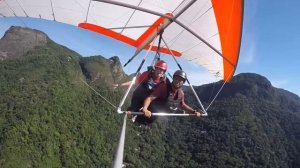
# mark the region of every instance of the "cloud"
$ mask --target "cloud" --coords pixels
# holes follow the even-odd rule
[[[214,77],[211,73],[203,71],[200,71],[196,72],[189,72],[187,75],[189,80],[192,85],[198,85],[196,86],[206,84],[218,81],[218,79]]]
[[[241,59],[242,63],[248,64],[252,64],[254,61],[256,52],[256,48],[255,41],[252,39],[250,43],[249,41],[247,46],[249,46],[243,50],[246,50],[242,52],[244,53],[242,58]]]
[[[256,47],[257,45],[257,27],[259,26],[257,22],[257,16],[258,2],[254,1],[247,1],[245,7],[243,28],[242,41],[241,51],[240,58],[240,63],[248,64],[252,64],[255,62],[255,58],[257,51]]]
[[[283,88],[285,86],[289,84],[289,80],[285,79],[283,80],[271,80],[272,85],[279,88]]]
[[[244,13],[246,19],[243,21],[249,21],[247,22],[245,23],[247,24],[251,24],[252,21],[257,19],[257,17],[258,9],[260,5],[259,3],[261,2],[257,1],[245,1],[245,5],[243,6],[245,6]]]
[[[277,88],[281,88],[289,91],[300,96],[300,91],[299,87],[294,87],[296,86],[292,83],[294,82],[287,79],[280,80],[276,79],[277,80],[270,80],[273,86]]]

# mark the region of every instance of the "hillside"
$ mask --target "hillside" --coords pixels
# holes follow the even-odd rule
[[[173,121],[184,125],[182,130],[191,130],[186,137],[186,131],[180,131],[176,130],[176,138],[172,144],[182,145],[182,152],[191,151],[187,153],[194,160],[198,160],[198,166],[211,167],[223,167],[222,164],[226,167],[299,167],[300,163],[297,158],[300,156],[299,132],[300,120],[300,98],[296,95],[282,89],[274,88],[266,78],[257,74],[247,73],[236,75],[230,83],[226,85],[216,101],[209,111],[209,116],[200,122],[193,120],[187,120],[179,118]],[[211,99],[209,91],[221,87],[222,82],[206,85],[195,88],[199,96],[205,101]],[[190,102],[195,103],[195,101],[189,97]],[[190,129],[196,127],[198,129]],[[183,139],[178,142],[182,137]]]
[[[101,56],[82,57],[77,53],[55,43],[40,31],[16,27],[11,29],[0,41],[0,167],[65,167],[110,167],[122,124],[122,115],[116,114],[116,110],[104,101],[84,84],[82,80],[87,82],[102,95],[115,105],[119,102],[124,93],[110,88],[111,83],[128,80],[128,76],[124,73],[117,56],[107,59]],[[136,126],[128,120],[124,161],[125,167],[164,167],[168,168],[189,167],[300,167],[299,155],[300,157],[300,98],[294,94],[279,88],[274,88],[266,78],[257,74],[246,73],[236,75],[230,83],[226,85],[224,89],[209,110],[209,116],[204,118],[161,118],[149,129],[144,129]],[[215,88],[221,87],[222,82],[194,87],[197,93],[206,105],[212,97]],[[24,41],[33,41],[30,46],[23,46],[22,51],[14,53],[12,48],[2,47],[8,45],[20,46]],[[46,39],[45,43],[34,43],[34,39],[25,39],[23,33],[28,34],[33,33],[41,39]],[[186,94],[187,101],[194,106],[196,102],[188,90]]]
[[[1,109],[0,116],[0,167],[18,167],[23,164],[26,167],[74,167],[86,165],[88,167],[97,165],[102,167],[110,165],[111,161],[111,152],[113,147],[117,141],[121,116],[113,115],[115,111],[84,85],[81,80],[87,79],[82,72],[81,66],[86,66],[87,60],[76,53],[62,46],[56,44],[48,38],[46,45],[32,47],[23,55],[8,57],[4,60],[0,62],[0,105]],[[111,93],[105,83],[101,85],[93,85],[100,93],[109,98],[115,104],[120,96],[118,92]],[[107,74],[107,78],[112,79],[111,75]],[[97,59],[104,59],[98,55]],[[106,71],[110,70],[109,65]]]

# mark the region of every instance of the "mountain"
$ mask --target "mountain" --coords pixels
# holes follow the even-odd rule
[[[0,42],[0,60],[15,58],[21,57],[23,55],[27,52],[35,47],[40,46],[44,46],[47,42],[48,38],[46,34],[38,30],[32,31],[28,28],[15,27],[13,26],[6,32]]]
[[[298,129],[300,125],[300,98],[296,95],[287,91],[273,87],[270,82],[264,77],[260,75],[251,73],[243,73],[235,76],[230,83],[226,85],[214,103],[209,110],[209,116],[201,121],[181,119],[183,118],[174,119],[174,122],[181,124],[183,128],[179,130],[175,130],[170,139],[175,140],[169,143],[179,146],[179,151],[190,151],[186,154],[193,160],[199,160],[195,166],[214,167],[299,167],[300,163],[297,158],[300,156],[300,145],[299,141],[300,135],[300,130]],[[223,82],[216,83],[195,87],[196,92],[206,105],[212,100],[211,91],[221,87]],[[192,92],[188,92],[189,99],[188,100],[192,105],[197,103],[191,97]],[[186,136],[186,130],[189,130],[189,136]],[[185,167],[191,167],[187,163]],[[199,129],[191,129],[195,127]]]
[[[20,167],[21,164],[25,167],[76,167],[86,165],[95,165],[102,167],[109,166],[111,162],[111,152],[118,139],[118,130],[122,120],[119,115],[115,115],[115,109],[110,106],[86,86],[82,81],[86,81],[100,93],[113,103],[116,104],[121,96],[120,92],[110,90],[108,85],[112,83],[120,74],[107,73],[116,68],[119,64],[117,59],[113,62],[100,56],[89,57],[89,58],[82,57],[77,53],[55,43],[45,36],[46,42],[42,45],[31,45],[19,46],[27,43],[25,39],[21,40],[28,34],[36,34],[43,35],[38,31],[30,29],[12,27],[0,41],[0,45],[9,44],[13,44],[26,52],[17,56],[12,54],[7,54],[0,63],[0,138],[0,167]],[[14,53],[13,48],[8,47],[0,53]],[[97,81],[105,77],[107,80],[100,83]],[[98,65],[102,69],[97,69]]]
[[[0,167],[65,167],[110,167],[123,121],[123,116],[116,113],[116,109],[109,104],[82,82],[87,83],[114,105],[118,104],[124,93],[118,90],[111,90],[111,84],[128,80],[128,76],[124,73],[118,57],[107,59],[101,56],[82,57],[77,53],[55,43],[42,32],[26,28],[12,27],[0,41]],[[128,167],[293,167],[300,167],[299,157],[300,149],[300,98],[296,95],[285,90],[273,87],[269,81],[261,75],[250,73],[243,73],[235,76],[224,88],[208,111],[209,117],[193,118],[179,117],[161,118],[148,129],[138,127],[128,120],[125,147],[124,164]],[[196,92],[206,106],[211,101],[218,88],[222,87],[222,81],[214,83],[195,87]],[[186,90],[186,101],[195,107],[197,104],[190,90]],[[43,42],[34,42],[38,39],[47,39]],[[33,38],[33,33],[40,38]]]

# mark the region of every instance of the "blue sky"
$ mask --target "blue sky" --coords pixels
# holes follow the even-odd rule
[[[297,72],[300,72],[300,56],[300,22],[299,18],[300,14],[299,5],[300,7],[300,1],[296,0],[245,0],[243,35],[238,67],[237,66],[236,74],[244,72],[250,72],[260,74],[264,76],[270,80],[273,86],[285,89],[300,95],[300,78]],[[5,31],[12,25],[24,26],[29,27],[43,31],[53,40],[74,50],[84,56],[98,55],[102,55],[108,58],[115,55],[120,56],[121,60],[123,64],[131,57],[134,52],[134,48],[128,46],[114,40],[103,37],[94,33],[79,29],[75,27],[63,24],[35,19],[16,19],[6,18],[0,20],[0,37],[2,37]],[[191,81],[194,85],[215,81],[214,77],[210,75],[204,70],[194,65],[189,64],[180,58],[179,62],[183,65],[184,69],[188,68],[188,74]],[[145,53],[142,54],[124,69],[127,73],[131,73],[135,72],[136,66],[141,60]],[[170,67],[170,72],[174,72],[177,68],[171,64]],[[163,57],[164,60],[169,60],[169,58]]]
[[[246,72],[252,72],[260,74],[268,78],[271,82],[273,86],[288,90],[300,95],[300,78],[298,74],[300,70],[299,62],[300,64],[300,22],[299,18],[300,14],[299,5],[300,7],[300,1],[296,0],[245,0],[244,23],[243,36],[239,64],[237,69],[237,73]]]

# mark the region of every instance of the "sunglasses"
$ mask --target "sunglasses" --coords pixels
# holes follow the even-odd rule
[[[160,72],[164,72],[162,73],[166,72],[164,70],[159,68],[155,68],[155,71]]]
[[[175,76],[174,75],[173,80],[181,81],[179,82],[184,81],[185,81],[185,79],[179,76]]]

